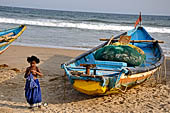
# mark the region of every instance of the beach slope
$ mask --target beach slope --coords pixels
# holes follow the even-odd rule
[[[84,113],[88,112],[92,113],[97,112],[97,113],[104,112],[113,112],[117,113],[124,112],[128,112],[132,113],[139,112],[170,112],[170,84],[169,79],[170,73],[169,75],[170,69],[170,60],[167,60],[167,81],[166,85],[164,84],[155,84],[155,80],[153,76],[150,81],[148,81],[129,90],[125,93],[97,97],[85,95],[80,93],[73,89],[73,88],[68,81],[63,75],[64,71],[60,67],[61,63],[65,62],[78,55],[85,51],[73,50],[60,49],[46,48],[32,47],[18,46],[11,46],[7,51],[0,56],[0,113],[26,113],[30,112],[43,113],[55,113],[62,112],[71,113],[75,112],[78,113],[82,112]],[[24,95],[24,87],[25,83],[24,74],[25,68],[29,65],[26,60],[27,56],[35,55],[40,58],[41,62],[40,62],[39,66],[45,77],[40,78],[40,83],[42,90],[42,95],[43,103],[48,103],[48,105],[41,108],[28,109],[28,105],[26,102]]]

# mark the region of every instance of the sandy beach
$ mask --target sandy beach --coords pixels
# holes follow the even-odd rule
[[[128,113],[139,113],[137,112],[146,113],[166,113],[170,112],[170,79],[169,75],[170,69],[170,60],[168,57],[167,64],[167,83],[157,83],[157,85],[153,76],[149,81],[137,86],[130,89],[125,93],[116,94],[105,96],[90,96],[80,93],[73,89],[73,88],[66,78],[65,80],[63,75],[64,71],[60,67],[61,63],[63,63],[76,56],[77,56],[85,51],[75,50],[57,49],[49,48],[31,47],[19,46],[12,46],[6,51],[0,55],[0,113],[75,113],[89,113],[101,113],[105,112],[110,113],[121,113],[119,112]],[[27,56],[35,55],[40,58],[41,62],[38,66],[41,70],[45,77],[39,78],[42,91],[42,95],[43,103],[48,103],[48,105],[41,108],[28,109],[28,105],[25,99],[24,94],[24,89],[25,81],[24,77],[25,68],[29,65],[26,60]]]

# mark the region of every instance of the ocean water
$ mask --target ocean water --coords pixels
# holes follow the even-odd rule
[[[134,28],[134,24],[139,15],[116,14],[104,13],[79,12],[54,10],[36,9],[20,8],[12,7],[0,6],[0,30],[16,27],[22,24],[27,25],[27,29],[18,40],[13,43],[14,45],[35,46],[41,47],[58,48],[84,49],[86,50],[94,47],[102,43],[99,39],[104,37],[109,38],[113,35],[114,36],[118,35],[124,32]],[[142,24],[152,37],[156,39],[165,41],[165,43],[161,45],[166,55],[170,55],[170,16],[162,16],[146,15],[142,15]]]

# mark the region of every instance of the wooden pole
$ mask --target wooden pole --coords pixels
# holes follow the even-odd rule
[[[96,67],[96,64],[80,64],[80,66],[86,67],[86,74],[89,75],[90,75],[90,68],[92,68]]]
[[[64,72],[64,95],[63,99],[65,100],[65,95],[66,91],[65,93],[66,87],[66,72]]]
[[[110,44],[114,38],[113,34],[112,36],[109,41],[108,40],[107,46],[110,45]]]
[[[164,41],[158,40],[130,40],[131,43],[139,43],[146,42],[150,42],[157,43],[155,42],[160,43],[164,43]],[[101,38],[100,41],[106,41],[111,40],[106,38]],[[117,42],[119,40],[113,40],[111,41]]]

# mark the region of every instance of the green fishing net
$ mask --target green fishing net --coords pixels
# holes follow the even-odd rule
[[[96,60],[112,61],[126,62],[128,65],[129,66],[138,66],[144,63],[144,62],[146,58],[145,54],[142,54],[137,51],[138,50],[127,45],[116,45],[118,46],[112,45],[108,45],[110,46],[106,46],[97,50],[95,53],[95,55],[94,55]]]

